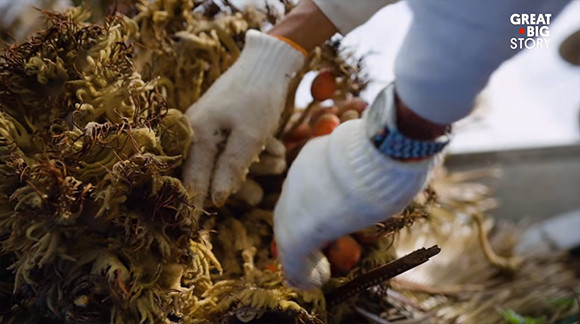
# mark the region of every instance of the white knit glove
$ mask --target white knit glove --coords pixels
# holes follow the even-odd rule
[[[283,267],[287,281],[293,286],[304,289],[322,285],[330,276],[329,263],[319,250],[322,245],[346,234],[365,228],[383,220],[401,211],[426,184],[429,172],[435,162],[435,157],[416,162],[400,162],[389,158],[378,151],[372,144],[367,133],[367,124],[375,124],[365,114],[364,119],[354,120],[343,123],[327,136],[316,138],[307,143],[292,165],[285,181],[280,199],[275,209],[274,229],[278,250],[279,259]],[[372,105],[383,103],[384,107],[384,100],[378,100]],[[372,106],[369,110],[378,109]]]
[[[277,128],[286,97],[288,85],[294,73],[301,68],[305,60],[304,55],[287,43],[274,37],[266,35],[254,30],[249,30],[246,34],[246,44],[237,62],[221,76],[200,99],[185,112],[196,134],[183,170],[183,179],[186,185],[198,195],[194,203],[201,208],[209,190],[215,205],[221,206],[230,195],[238,190],[247,173],[250,166],[257,159],[260,152]]]

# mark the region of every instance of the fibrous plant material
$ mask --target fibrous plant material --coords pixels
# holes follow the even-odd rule
[[[200,263],[204,248],[198,241],[193,207],[189,205],[190,195],[174,175],[188,149],[192,133],[188,121],[178,110],[169,108],[153,83],[145,82],[133,71],[131,46],[126,42],[127,19],[119,17],[110,18],[102,26],[83,24],[84,12],[74,9],[65,14],[48,14],[50,27],[27,42],[9,48],[0,60],[0,231],[3,264],[9,264],[10,273],[2,282],[13,294],[2,296],[4,308],[1,317],[3,323],[33,323],[49,321],[80,322],[156,322],[181,302],[188,288],[181,285],[182,277],[196,278],[198,292],[209,283],[209,268],[216,268],[205,259]]]
[[[406,253],[424,245],[437,243],[443,251],[433,260],[390,281],[388,289],[375,289],[373,303],[382,305],[382,310],[372,313],[385,322],[403,317],[411,321],[434,323],[506,323],[506,314],[514,313],[521,317],[544,318],[540,323],[574,323],[580,319],[580,282],[578,270],[580,266],[580,260],[564,251],[553,251],[541,252],[534,250],[520,251],[520,255],[515,253],[516,247],[521,240],[526,227],[521,224],[496,223],[484,213],[496,204],[490,197],[490,188],[476,182],[479,178],[497,175],[497,170],[477,170],[461,173],[445,174],[439,169],[432,185],[439,195],[439,204],[431,207],[428,219],[418,219],[413,226],[399,232],[394,243],[397,253]]]
[[[541,318],[545,317],[544,323],[573,323],[579,319],[580,299],[578,272],[580,261],[564,251],[556,251],[548,253],[531,253],[523,257],[521,265],[515,272],[506,273],[502,265],[492,264],[485,255],[478,237],[477,225],[457,220],[451,223],[447,222],[446,228],[436,228],[431,224],[417,224],[407,233],[403,232],[397,244],[400,251],[434,240],[440,242],[443,252],[432,262],[396,278],[390,282],[391,290],[382,294],[384,304],[392,309],[390,313],[383,314],[385,319],[405,314],[405,318],[435,323],[506,323],[504,311],[509,310],[525,316]],[[491,238],[491,245],[507,257],[513,252],[509,242],[517,242],[519,229],[512,226],[497,227],[492,235],[488,221],[485,233]],[[435,232],[435,235],[426,234]]]
[[[242,11],[234,11],[234,7],[227,7],[228,12],[222,12],[213,1],[200,2],[191,0],[169,0],[150,3],[144,1],[138,5],[138,13],[134,19],[137,25],[135,40],[138,45],[138,56],[137,63],[144,78],[148,80],[159,78],[158,85],[168,101],[169,105],[184,111],[199,98],[220,75],[235,62],[244,43],[245,32],[250,28],[259,29],[265,18],[264,14],[252,8]]]

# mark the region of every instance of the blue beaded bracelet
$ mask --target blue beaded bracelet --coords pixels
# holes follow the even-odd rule
[[[390,157],[398,159],[421,159],[430,157],[438,153],[443,150],[445,146],[449,143],[449,139],[434,141],[421,141],[408,138],[403,135],[396,130],[389,130],[386,126],[377,134],[370,139],[380,152]]]

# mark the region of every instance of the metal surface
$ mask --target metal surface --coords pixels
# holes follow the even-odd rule
[[[500,177],[482,181],[493,188],[494,195],[499,201],[499,207],[489,213],[498,219],[523,220],[530,222],[535,222],[553,217],[580,208],[580,145],[575,145],[514,150],[503,150],[464,154],[451,154],[445,162],[450,171],[460,171],[491,167],[498,167],[502,173]]]

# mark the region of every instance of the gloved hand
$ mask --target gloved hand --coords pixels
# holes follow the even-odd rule
[[[301,68],[305,60],[304,55],[289,44],[277,38],[263,34],[254,30],[249,30],[246,34],[246,43],[237,62],[221,76],[199,100],[185,112],[196,134],[188,157],[184,164],[183,179],[186,185],[197,194],[195,205],[201,208],[209,190],[215,205],[220,206],[224,204],[229,195],[238,190],[250,167],[278,126],[281,113],[285,102],[288,86],[293,74]]]
[[[330,278],[330,268],[328,262],[319,249],[326,243],[344,235],[375,224],[401,211],[426,184],[429,172],[436,162],[436,156],[416,162],[403,162],[394,160],[382,154],[374,147],[369,139],[368,130],[375,122],[373,117],[369,118],[369,110],[378,109],[372,106],[362,119],[347,121],[335,129],[330,135],[316,138],[307,143],[291,166],[274,214],[274,229],[278,250],[278,255],[289,284],[301,289],[309,289],[322,284]]]
[[[251,165],[250,170],[250,176],[277,175],[282,174],[287,169],[286,156],[286,152],[284,144],[279,140],[273,137],[271,137],[259,157],[259,161]],[[242,183],[241,188],[232,196],[243,201],[251,206],[255,206],[261,202],[264,195],[264,192],[261,186],[256,182],[250,178],[248,178]]]

